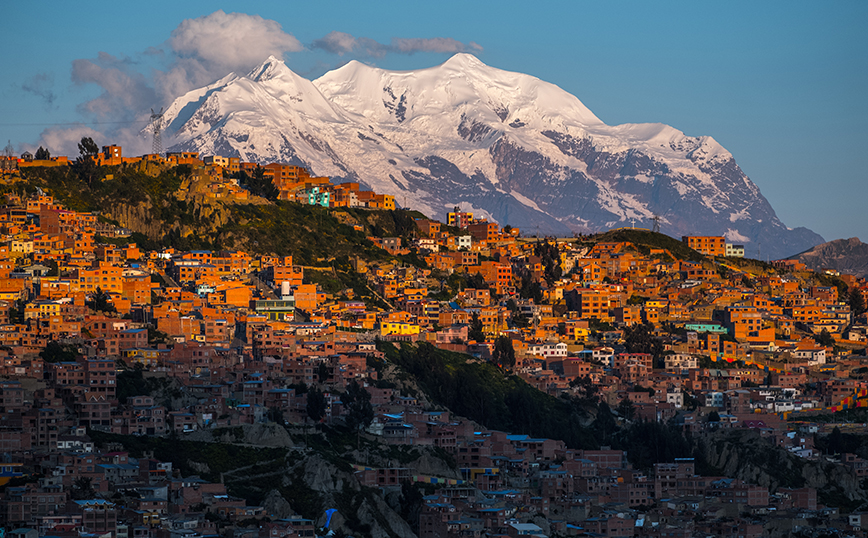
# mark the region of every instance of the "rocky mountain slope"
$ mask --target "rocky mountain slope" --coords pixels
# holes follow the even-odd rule
[[[857,237],[846,239],[839,239],[818,245],[805,252],[791,258],[800,260],[813,270],[834,269],[844,273],[851,274],[862,277],[868,277],[868,244],[862,243]]]
[[[761,243],[763,253],[776,258],[822,243],[822,237],[804,228],[788,229],[777,217],[771,206],[726,150],[711,137],[691,137],[665,124],[606,125],[574,96],[532,76],[491,68],[470,54],[457,54],[439,67],[403,72],[382,70],[353,61],[312,81],[300,77],[273,56],[246,76],[231,74],[211,85],[179,97],[166,111],[167,135],[173,139],[172,149],[226,155],[263,163],[277,161],[308,166],[318,175],[361,182],[377,191],[395,195],[398,203],[440,219],[455,205],[523,229],[527,234],[587,232],[634,224],[650,228],[656,214],[664,234],[722,234],[735,243]]]

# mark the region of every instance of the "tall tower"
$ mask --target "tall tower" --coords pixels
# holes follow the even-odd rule
[[[163,108],[161,107],[159,112],[155,112],[151,108],[150,125],[153,133],[152,148],[152,153],[162,155],[163,151],[161,137],[161,133],[163,114]]]

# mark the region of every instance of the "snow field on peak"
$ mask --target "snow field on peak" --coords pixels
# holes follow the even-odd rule
[[[678,211],[706,227],[728,228],[732,237],[755,236],[759,217],[769,217],[764,228],[781,225],[756,185],[731,161],[732,155],[711,137],[690,137],[675,128],[660,123],[607,126],[598,119],[578,99],[554,85],[531,76],[488,67],[472,55],[459,54],[439,66],[413,71],[387,71],[354,61],[311,82],[295,74],[281,61],[272,57],[245,76],[230,75],[213,84],[184,94],[166,110],[167,135],[175,134],[176,147],[211,154],[237,153],[244,161],[297,163],[309,167],[313,174],[358,181],[375,191],[394,195],[398,205],[407,205],[437,219],[459,202],[488,217],[528,219],[528,226],[557,221],[592,231],[606,225],[623,225],[633,219],[647,223],[656,211],[666,220],[667,211]],[[558,190],[559,180],[573,190]],[[496,214],[481,211],[480,203]],[[676,217],[670,225],[683,226]]]
[[[487,66],[471,55],[457,55],[445,63],[431,68],[412,71],[390,71],[371,67],[353,61],[316,79],[313,83],[324,95],[346,109],[373,120],[384,121],[392,115],[385,106],[379,107],[384,98],[398,100],[405,96],[408,120],[419,115],[441,115],[445,109],[452,109],[466,105],[482,104],[501,109],[509,115],[502,118],[489,108],[492,113],[490,119],[504,122],[512,117],[512,111],[503,105],[508,103],[515,110],[523,110],[528,119],[559,118],[583,125],[603,124],[600,120],[575,97],[554,85],[524,74],[505,71]]]

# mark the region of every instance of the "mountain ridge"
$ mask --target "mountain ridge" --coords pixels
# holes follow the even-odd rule
[[[635,223],[650,229],[657,215],[663,231],[672,235],[726,235],[731,242],[761,244],[763,254],[777,257],[804,250],[824,240],[806,228],[789,229],[781,223],[757,186],[742,172],[729,152],[710,136],[691,137],[666,124],[626,124],[608,127],[575,96],[533,76],[496,69],[467,54],[458,54],[438,66],[412,71],[389,71],[353,61],[310,82],[294,73],[281,61],[272,56],[245,76],[231,74],[214,84],[179,97],[166,111],[167,134],[174,139],[173,149],[235,156],[255,162],[283,162],[310,167],[315,174],[361,183],[377,191],[394,195],[397,202],[441,220],[454,205],[531,233],[571,234],[577,232],[594,232]]]
[[[827,269],[833,269],[843,273],[852,274],[859,277],[868,277],[868,244],[861,242],[856,236],[848,239],[838,239],[823,243],[789,258],[798,260],[806,264],[808,268],[818,272]]]

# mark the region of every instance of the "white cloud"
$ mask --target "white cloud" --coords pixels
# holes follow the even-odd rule
[[[406,54],[412,54],[416,52],[455,53],[481,50],[480,46],[472,42],[466,45],[454,39],[438,37],[439,38],[396,38],[392,39],[391,48],[398,52]]]
[[[301,51],[304,47],[295,37],[283,31],[280,23],[257,16],[240,13],[226,13],[220,10],[206,16],[182,21],[172,33],[168,44],[176,58],[175,70],[181,69],[188,77],[188,82],[194,85],[206,84],[233,71],[247,71],[270,55],[282,57],[284,53]]]
[[[147,123],[150,108],[164,105],[189,90],[212,82],[232,72],[246,73],[271,54],[281,58],[285,53],[303,50],[301,43],[293,36],[283,31],[279,23],[254,15],[239,13],[226,13],[221,10],[202,17],[182,21],[163,45],[148,48],[135,58],[122,58],[100,51],[96,58],[77,59],[72,62],[71,80],[76,85],[97,85],[102,91],[98,96],[80,104],[77,109],[86,116],[105,122],[106,127],[101,133],[85,123],[67,128],[55,127],[44,130],[38,142],[56,154],[78,155],[77,142],[84,136],[90,136],[100,145],[111,143],[123,144],[128,155],[150,151],[149,142],[139,133]],[[54,97],[51,91],[51,80],[40,74],[23,83],[22,89],[41,97],[50,104]],[[147,62],[161,62],[162,68],[143,72],[140,60]]]
[[[312,43],[312,47],[323,50],[327,52],[341,56],[352,51],[356,48],[358,43],[356,38],[347,33],[336,31],[332,31],[321,39],[317,39]]]
[[[52,127],[44,130],[40,137],[39,143],[32,146],[24,145],[24,149],[32,151],[36,146],[42,146],[49,150],[52,155],[65,155],[71,158],[77,157],[79,152],[77,145],[80,140],[84,137],[92,137],[99,145],[99,139],[103,135],[92,128],[82,124],[64,128]]]
[[[73,61],[71,77],[74,83],[79,85],[94,84],[102,88],[104,92],[96,98],[79,105],[81,111],[92,114],[101,119],[117,117],[118,112],[135,110],[145,103],[153,103],[157,95],[143,75],[130,68],[131,62],[121,60],[105,52],[99,52],[97,59],[78,59]]]
[[[190,90],[213,82],[230,73],[245,74],[269,56],[283,57],[287,54],[301,51],[305,49],[296,37],[284,31],[278,22],[243,13],[229,13],[219,10],[207,15],[182,21],[172,32],[168,40],[157,46],[151,46],[133,57],[120,57],[101,51],[96,57],[73,60],[71,80],[77,86],[95,85],[102,90],[99,95],[80,104],[77,109],[86,117],[99,123],[84,122],[68,128],[58,126],[44,130],[38,142],[55,154],[78,155],[77,144],[82,136],[90,136],[99,144],[122,143],[126,154],[138,154],[150,151],[148,139],[140,134],[148,122],[150,109],[168,105],[174,99]],[[356,37],[344,32],[333,31],[312,43],[310,47],[338,55],[350,54],[363,57],[378,58],[391,54],[478,52],[483,48],[472,42],[465,44],[450,38],[395,38],[387,45],[365,37]],[[22,84],[22,89],[40,97],[49,105],[55,100],[51,76],[37,75]]]
[[[472,41],[466,44],[451,38],[438,37],[432,38],[392,38],[389,44],[380,43],[372,39],[364,37],[355,37],[345,32],[333,31],[322,38],[313,41],[311,48],[318,49],[341,56],[345,54],[354,53],[362,56],[381,57],[388,53],[403,54],[413,54],[419,52],[444,53],[452,54],[462,52],[481,52],[483,47]]]

